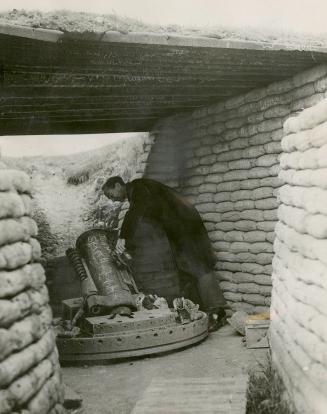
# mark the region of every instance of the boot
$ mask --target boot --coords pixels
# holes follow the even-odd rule
[[[208,329],[210,333],[216,331],[227,323],[226,313],[224,308],[220,308],[216,311],[214,311],[208,312],[209,320],[209,325]]]

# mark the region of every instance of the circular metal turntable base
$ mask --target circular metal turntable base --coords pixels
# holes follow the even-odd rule
[[[175,314],[168,309],[166,310],[158,310],[135,312],[135,320],[124,317],[118,317],[112,320],[107,317],[89,318],[86,319],[86,329],[90,334],[73,338],[57,338],[57,345],[61,362],[103,361],[122,358],[137,357],[176,350],[200,342],[208,336],[208,316],[204,313],[200,311],[200,319],[186,324],[182,324],[175,321]]]

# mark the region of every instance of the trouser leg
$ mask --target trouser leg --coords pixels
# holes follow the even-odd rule
[[[197,279],[197,285],[199,293],[203,306],[204,310],[207,312],[216,312],[220,309],[226,307],[226,302],[222,291],[219,286],[218,282],[213,271],[210,272],[203,275]]]
[[[203,309],[203,305],[199,292],[196,278],[190,274],[182,271],[179,271],[180,288],[181,294],[184,297],[191,300],[194,303],[199,304],[201,309]]]

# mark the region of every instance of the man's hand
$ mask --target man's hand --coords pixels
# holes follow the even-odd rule
[[[125,249],[125,239],[120,239],[120,237],[117,241],[115,249],[115,251],[117,254],[121,254],[124,253]]]

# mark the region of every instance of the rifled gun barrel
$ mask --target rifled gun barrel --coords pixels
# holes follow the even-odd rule
[[[112,244],[108,237],[107,231],[102,229],[93,229],[83,233],[77,240],[76,246],[84,260],[91,275],[99,295],[106,297],[106,303],[110,304],[110,308],[123,307],[128,307],[132,309],[136,309],[135,302],[130,290],[126,282],[122,277],[122,273],[118,267],[114,258]]]

